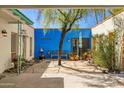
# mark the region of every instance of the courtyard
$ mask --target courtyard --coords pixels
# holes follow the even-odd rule
[[[1,48],[0,57],[0,88],[88,88],[120,88],[124,87],[124,30],[123,32],[124,23],[123,25],[124,20],[120,18],[124,18],[124,8],[114,8],[106,9],[108,8],[98,9],[86,8],[88,9],[83,8],[79,9],[67,8],[61,9],[57,8],[53,9],[46,9],[48,8],[40,9],[18,9],[11,8],[13,9],[7,9],[1,8],[0,11],[1,14],[0,17],[1,22],[0,25],[1,32],[0,37],[0,45],[1,43],[0,50]]]
[[[51,60],[51,62],[48,60],[44,60],[43,62],[37,63],[30,67],[28,69],[18,76],[16,75],[8,75],[4,78],[0,80],[0,86],[3,87],[12,87],[25,88],[23,87],[32,88],[83,88],[87,87],[91,88],[120,88],[124,87],[124,74],[107,74],[101,73],[103,72],[95,67],[96,66],[90,65],[82,61],[62,61],[62,66],[58,66],[56,60]]]

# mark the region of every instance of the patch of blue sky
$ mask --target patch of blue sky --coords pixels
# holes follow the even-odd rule
[[[38,9],[21,9],[20,11],[25,15],[31,20],[34,22],[33,27],[36,28],[43,28],[44,24],[43,26],[42,20],[42,17],[40,17],[39,21],[37,20],[38,14]],[[84,18],[83,18],[79,21],[77,23],[79,26],[79,28],[90,28],[96,25],[96,21],[95,17],[93,13],[89,13],[88,16],[87,16]],[[50,28],[57,28],[60,26],[56,24],[52,24],[51,23]],[[99,23],[102,22],[102,16],[98,16],[98,19]],[[106,14],[106,16],[109,16],[110,15],[107,11]]]

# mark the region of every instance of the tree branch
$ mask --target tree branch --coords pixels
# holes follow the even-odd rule
[[[61,15],[62,14],[64,16],[64,20],[60,18],[58,19],[65,25],[69,24],[68,23],[68,20],[67,22],[69,15],[70,17],[71,12],[71,8],[69,11],[67,15],[63,13],[60,9],[57,9]],[[66,27],[67,27],[67,26],[66,25]]]
[[[71,9],[70,9],[65,20],[69,20],[68,19],[71,14]]]
[[[60,18],[58,18],[64,25],[65,23],[65,21]]]
[[[96,22],[97,25],[98,23],[98,19],[96,10],[94,11]]]
[[[71,28],[74,23],[75,22],[80,11],[80,9],[78,9],[78,10],[75,17],[71,23],[70,23],[69,27],[66,31],[67,33],[70,29],[71,31]]]
[[[63,15],[66,19],[66,15],[59,9],[56,9]]]

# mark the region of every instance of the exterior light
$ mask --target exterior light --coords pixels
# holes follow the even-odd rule
[[[7,37],[7,32],[4,28],[1,32],[4,37]]]

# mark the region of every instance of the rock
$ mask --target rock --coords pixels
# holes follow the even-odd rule
[[[3,78],[7,77],[6,76],[2,74],[0,74],[0,80]]]

